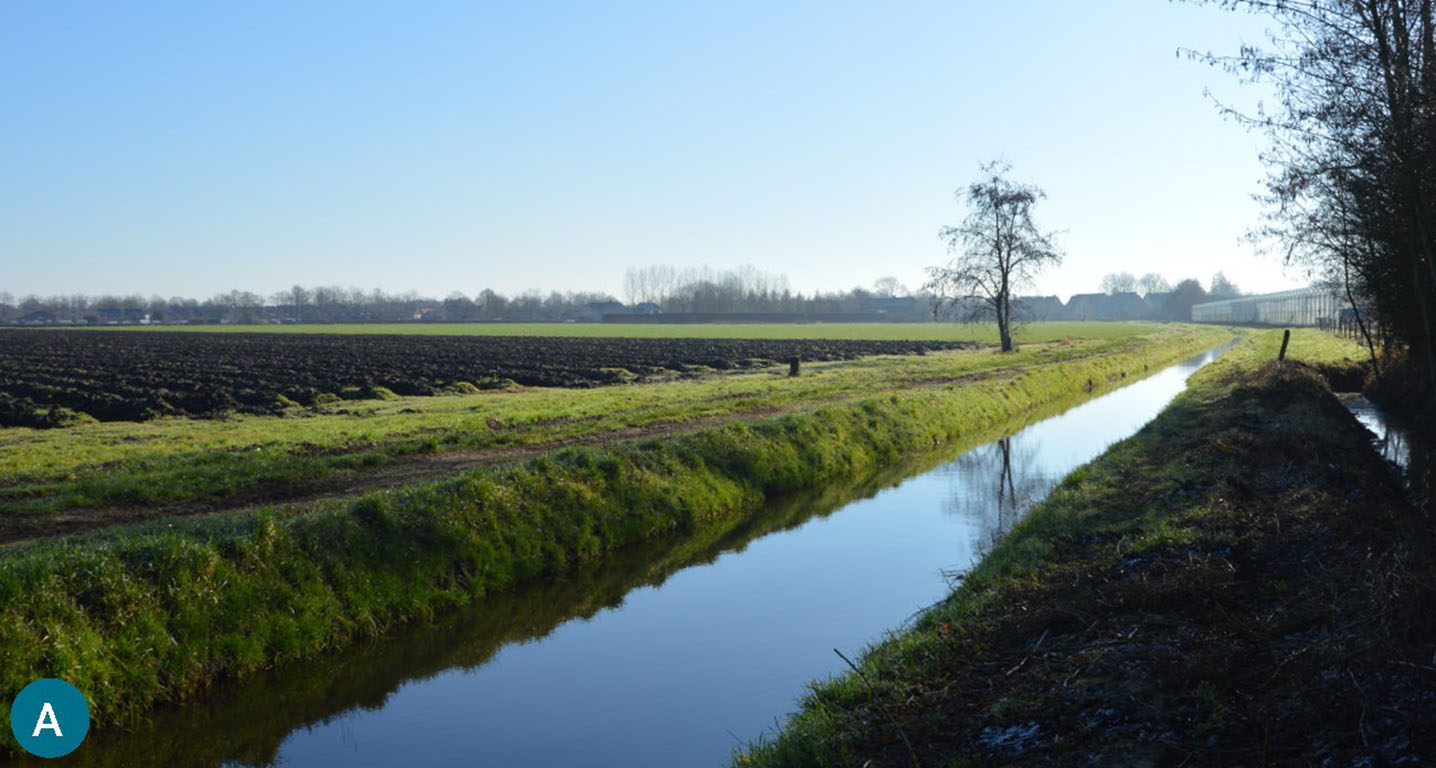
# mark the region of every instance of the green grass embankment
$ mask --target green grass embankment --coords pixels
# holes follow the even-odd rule
[[[1192,378],[1189,389],[1148,426],[1070,475],[973,569],[949,597],[912,626],[867,649],[853,673],[815,684],[781,731],[734,758],[742,766],[1190,765],[1426,764],[1436,757],[1433,639],[1436,634],[1436,544],[1429,512],[1414,509],[1355,421],[1331,394],[1317,370],[1336,375],[1362,358],[1360,351],[1315,331],[1295,333],[1287,365],[1274,363],[1281,332],[1259,333]]]
[[[758,509],[767,499],[862,475],[907,454],[951,444],[1046,404],[1109,388],[1201,350],[1226,334],[1210,329],[1167,336],[1162,343],[1133,344],[1122,351],[1024,368],[1012,377],[969,377],[946,387],[923,387],[771,418],[591,449],[569,448],[519,464],[469,471],[451,479],[372,494],[347,506],[288,516],[265,511],[169,521],[11,547],[0,558],[0,689],[16,690],[37,677],[62,677],[84,690],[99,724],[125,721],[159,701],[185,701],[215,680],[333,651],[359,638],[379,636],[397,625],[457,609],[517,583],[562,572],[638,541],[694,532]]]

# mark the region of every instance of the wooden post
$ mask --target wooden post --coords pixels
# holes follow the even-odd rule
[[[791,377],[795,377],[800,375],[800,356],[793,356],[789,362],[790,366],[789,375]]]
[[[1279,353],[1278,361],[1283,361],[1286,353],[1290,337],[1290,330],[1288,329],[1284,331],[1283,339]]]

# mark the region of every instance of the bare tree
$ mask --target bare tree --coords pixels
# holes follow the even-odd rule
[[[678,270],[669,265],[650,265],[641,267],[627,267],[624,278],[624,295],[631,305],[645,302],[662,303],[668,300],[682,284],[690,284],[708,279],[706,267],[702,276],[692,270],[687,270],[681,276]]]
[[[1138,289],[1144,296],[1153,293],[1164,293],[1169,292],[1173,289],[1166,279],[1157,273],[1146,273],[1139,278],[1137,282]]]
[[[885,276],[875,281],[873,287],[874,294],[884,297],[894,297],[908,294],[908,289],[896,277],[890,276]]]
[[[623,292],[626,300],[631,305],[652,301],[652,291],[650,277],[650,270],[630,266],[625,270]]]
[[[1131,273],[1125,272],[1109,273],[1103,277],[1099,286],[1101,291],[1110,295],[1135,292],[1137,288],[1137,280]]]
[[[997,322],[1002,352],[1012,351],[1012,300],[1015,291],[1031,285],[1037,273],[1046,266],[1060,264],[1062,256],[1054,241],[1055,233],[1040,231],[1033,220],[1031,210],[1038,200],[1045,198],[1045,192],[1034,186],[1012,181],[1007,176],[1011,166],[994,160],[980,166],[982,177],[954,195],[968,208],[968,214],[961,225],[943,227],[938,234],[953,257],[947,266],[928,268],[929,279],[923,288],[935,296],[934,314],[952,307],[970,306]]]
[[[300,285],[296,284],[290,289],[288,299],[295,307],[295,322],[303,322],[303,306],[308,303],[311,295],[310,292]]]

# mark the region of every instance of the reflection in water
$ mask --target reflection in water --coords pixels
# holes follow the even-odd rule
[[[949,514],[964,517],[976,532],[983,546],[990,546],[1003,536],[1033,504],[1042,499],[1063,476],[1045,470],[1039,461],[1039,445],[1036,437],[1024,431],[1015,436],[1008,435],[966,453],[942,469],[948,478],[950,494],[944,506]]]
[[[1436,489],[1432,484],[1436,459],[1431,448],[1418,432],[1394,418],[1363,396],[1342,397],[1343,403],[1359,422],[1373,434],[1375,447],[1382,456],[1401,470],[1404,482],[1415,502],[1424,506],[1431,506]]]
[[[71,762],[82,765],[307,765],[678,766],[723,764],[733,748],[758,737],[793,708],[807,681],[844,671],[833,647],[854,653],[949,591],[943,572],[970,568],[984,547],[1013,524],[1065,474],[1140,427],[1184,387],[1187,376],[1216,355],[1208,353],[1065,411],[1060,403],[1031,414],[1031,425],[1010,434],[968,435],[969,444],[918,458],[852,485],[787,499],[741,520],[630,550],[565,579],[491,596],[479,607],[368,645],[212,691],[203,700],[157,714],[130,733],[97,729]]]

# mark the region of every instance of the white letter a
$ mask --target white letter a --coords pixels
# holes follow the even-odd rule
[[[44,704],[31,737],[38,737],[41,731],[47,729],[54,730],[54,736],[64,738],[50,702],[46,701]]]

